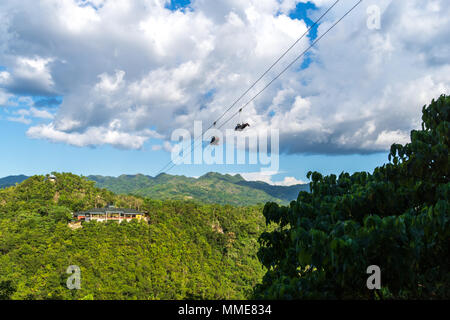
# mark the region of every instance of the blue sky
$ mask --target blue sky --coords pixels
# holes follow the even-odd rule
[[[110,146],[92,147],[77,147],[59,143],[52,143],[45,140],[37,140],[28,138],[25,133],[27,126],[24,124],[1,120],[0,134],[4,137],[8,137],[0,142],[1,149],[6,151],[0,159],[0,176],[23,174],[28,175],[49,173],[53,171],[62,172],[71,172],[84,175],[96,174],[116,176],[122,174],[132,174],[139,173],[154,175],[170,160],[170,155],[164,151],[151,151],[151,145],[145,145],[142,150],[121,150]],[[370,155],[343,155],[337,156],[315,155],[280,155],[280,174],[273,178],[274,182],[282,179],[287,176],[293,176],[301,180],[306,180],[306,175],[309,170],[321,172],[325,174],[345,172],[369,171],[387,161],[387,153],[379,153]],[[199,176],[210,171],[215,171],[223,173],[249,172],[258,171],[259,166],[189,165],[180,165],[173,168],[169,173],[190,176]]]
[[[25,96],[12,92],[13,97],[0,108],[0,148],[4,151],[0,161],[0,176],[23,174],[27,175],[48,173],[53,171],[62,172],[70,172],[86,175],[95,174],[116,176],[122,174],[132,174],[139,173],[154,175],[170,160],[170,154],[162,149],[156,152],[152,147],[162,145],[164,141],[153,138],[143,143],[141,148],[134,150],[119,148],[106,144],[78,147],[70,144],[52,142],[48,139],[32,139],[27,133],[29,127],[50,124],[52,115],[57,115],[62,102],[67,98],[63,95],[47,92],[43,89],[37,96]],[[286,177],[292,177],[306,182],[307,171],[318,171],[326,174],[343,172],[371,171],[377,166],[387,162],[387,151],[367,152],[363,149],[352,152],[335,152],[315,154],[309,151],[286,153],[289,147],[281,147],[286,152],[281,154],[279,173],[271,178],[273,182],[281,181]],[[258,172],[261,167],[249,165],[181,165],[173,168],[169,173],[191,176],[200,176],[211,171],[226,173],[241,173]],[[309,27],[313,22],[308,14],[317,9],[312,2],[298,4],[296,8],[289,13],[289,18],[304,20]],[[293,75],[300,79],[314,61],[314,56],[309,56],[301,66],[297,66],[297,73]],[[169,9],[185,11],[190,5],[190,1],[178,0],[165,7]],[[399,125],[399,128],[393,127],[390,131],[383,127],[384,137],[399,129],[408,129],[407,125]],[[4,65],[0,62],[0,72],[12,72],[11,68]],[[317,36],[317,27],[310,33],[310,41]],[[304,137],[299,134],[297,140],[310,139],[309,134]],[[211,88],[211,101],[216,94],[215,88]],[[236,92],[232,92],[233,96],[229,96],[229,103],[235,98]],[[365,125],[371,130],[372,122],[368,121]],[[26,108],[31,103],[26,97],[32,100],[33,108]],[[311,96],[313,101],[318,94],[313,92]],[[260,70],[264,70],[268,65],[261,65]],[[274,115],[277,111],[271,110],[270,115]],[[284,139],[284,144],[291,139]],[[120,67],[112,66],[113,70]],[[311,78],[311,73],[305,73]],[[290,97],[292,103],[295,97]]]
[[[171,1],[166,7],[169,9],[174,10],[178,10],[178,9],[182,10],[188,7],[190,7],[189,6],[191,2],[190,0],[173,0],[175,1]]]
[[[15,110],[3,108],[0,112],[0,134],[3,138],[0,143],[0,147],[7,152],[0,159],[0,176],[23,174],[29,175],[38,174],[43,174],[54,171],[61,172],[71,172],[84,175],[95,174],[116,176],[122,174],[129,174],[140,173],[154,175],[160,171],[164,165],[170,161],[170,154],[164,151],[153,151],[150,146],[161,142],[159,141],[145,144],[141,150],[128,150],[118,149],[110,146],[88,147],[77,147],[59,143],[54,143],[44,140],[31,139],[26,135],[27,125],[22,123],[12,122],[7,120]],[[367,155],[280,155],[280,174],[274,176],[273,181],[279,181],[288,176],[292,176],[300,180],[306,181],[306,175],[309,170],[318,171],[328,174],[342,172],[369,171],[385,162],[387,157],[385,153]],[[169,173],[192,176],[199,176],[210,171],[215,171],[223,173],[250,172],[257,171],[261,168],[257,165],[180,165],[174,167]],[[310,3],[300,3],[295,10],[291,12],[290,18],[304,19],[310,27],[313,22],[307,15],[308,10],[314,10],[315,6]],[[50,105],[56,108],[63,101],[64,97],[46,96],[33,96],[33,101],[51,101]],[[173,10],[183,10],[191,4],[189,0],[175,0],[167,7]],[[311,37],[315,38],[318,28],[314,28]],[[5,66],[0,66],[0,70],[6,70]],[[301,67],[307,67],[306,63]]]

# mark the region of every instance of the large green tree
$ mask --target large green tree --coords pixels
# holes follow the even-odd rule
[[[449,168],[450,97],[443,95],[427,107],[423,106],[422,129],[411,131],[411,142],[403,146],[396,144],[392,145],[389,156],[389,163],[375,169],[372,174],[362,172],[358,173],[323,176],[316,172],[307,174],[312,181],[312,193],[301,192],[296,200],[286,207],[273,203],[266,204],[264,211],[266,222],[279,224],[276,230],[262,234],[260,241],[262,245],[258,253],[260,260],[268,269],[263,281],[255,290],[256,297],[277,299],[318,298],[342,299],[349,298],[363,299],[382,298],[408,299],[413,298],[450,298],[450,249],[449,205],[450,191]],[[369,290],[365,284],[369,276],[366,272],[369,265],[378,265],[381,269],[381,290]]]

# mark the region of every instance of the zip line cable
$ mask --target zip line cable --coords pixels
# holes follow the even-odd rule
[[[238,114],[246,107],[252,102],[264,91],[283,74],[295,63],[302,57],[318,42],[353,10],[364,0],[359,0],[359,2],[357,3],[349,10],[337,21],[319,37],[305,50],[298,56],[288,65],[274,78],[262,89],[246,103],[242,107],[220,126],[217,128],[219,129],[222,127]]]
[[[279,78],[295,63],[302,57],[315,45],[329,32],[337,25],[355,9],[359,5],[364,1],[360,0],[351,8],[338,20],[319,37],[305,50],[299,55],[290,63],[274,78],[262,89],[246,103],[235,113],[217,128],[218,129],[222,128],[225,125],[258,97],[271,85]],[[192,146],[191,144],[191,149],[187,154],[183,156],[182,161],[189,155],[192,153]],[[171,162],[173,164],[166,171],[170,171],[176,164],[171,161],[169,163],[169,166]],[[163,169],[159,174],[163,172],[167,165]],[[333,6],[340,1],[338,0]],[[223,114],[225,115],[229,110]],[[194,141],[192,144],[195,144],[195,139]],[[218,122],[216,121],[213,126]],[[250,88],[247,92],[251,90]],[[224,116],[222,114],[221,118]],[[211,129],[212,125],[211,127],[207,130]]]
[[[323,17],[327,15],[329,11],[330,11],[338,4],[340,0],[338,0],[324,12],[302,35],[302,36],[295,41],[273,64],[246,90],[219,118],[214,122],[216,123],[222,119],[228,111],[230,111],[250,90],[254,88],[257,83],[266,75],[282,60],[291,49],[295,46],[320,22]]]
[[[210,129],[216,125],[236,104],[260,82],[279,62],[285,57],[287,53],[295,47],[317,24],[340,2],[340,0],[336,0],[333,5],[328,8],[300,37],[266,70],[244,93],[216,120],[213,123],[206,131]],[[157,175],[165,171],[165,170],[173,161],[169,161],[158,173]],[[194,144],[199,138],[202,139],[204,135],[202,135],[195,138],[191,145],[191,149]]]

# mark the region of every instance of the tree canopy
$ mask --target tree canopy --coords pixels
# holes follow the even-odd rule
[[[320,298],[340,299],[351,298],[362,299],[379,298],[450,298],[450,213],[449,147],[450,131],[450,97],[443,95],[428,106],[423,106],[422,129],[411,131],[411,142],[405,145],[394,144],[391,148],[388,163],[375,169],[372,173],[361,172],[357,173],[324,176],[317,172],[307,173],[312,180],[311,193],[300,192],[298,199],[286,207],[273,203],[266,204],[263,211],[267,223],[275,223],[279,225],[274,231],[263,233],[260,238],[261,247],[258,253],[260,260],[268,270],[261,285],[255,288],[255,297],[277,299]],[[373,291],[366,288],[367,268],[374,264],[381,268],[382,289]]]
[[[94,187],[94,182],[69,173],[54,173],[57,181],[53,182],[44,176],[35,176],[14,187],[0,190],[0,299],[242,299],[249,298],[256,283],[261,281],[264,271],[256,256],[258,245],[257,239],[265,228],[262,213],[262,206],[236,208],[231,206],[211,205],[177,201],[162,201],[123,195],[116,195],[109,191]],[[102,207],[111,203],[118,207],[133,208],[148,213],[149,221],[113,222],[103,223],[94,221],[82,224],[82,228],[73,229],[68,226],[74,211]],[[67,268],[73,265],[79,266],[81,271],[81,290],[69,290],[65,284],[70,275],[66,273]]]

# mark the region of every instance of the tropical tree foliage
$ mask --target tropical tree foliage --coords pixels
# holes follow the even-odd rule
[[[370,174],[365,172],[324,176],[314,171],[308,174],[312,181],[312,193],[301,192],[296,200],[287,207],[272,203],[266,204],[263,211],[267,223],[278,223],[277,230],[263,233],[260,239],[262,246],[258,253],[260,260],[268,270],[261,285],[257,286],[255,293],[256,297],[279,299],[312,298],[356,298],[360,299],[383,298],[450,298],[450,203],[449,150],[450,128],[450,97],[444,95],[423,109],[422,129],[411,131],[411,142],[403,146],[394,143],[389,154],[389,163],[377,168]],[[366,269],[374,264],[381,268],[382,290],[368,290],[366,283],[368,276]]]
[[[231,206],[203,205],[190,202],[166,201],[156,201],[132,196],[116,195],[109,191],[94,187],[94,183],[76,175],[54,173],[57,179],[55,183],[43,176],[34,176],[20,184],[0,191],[0,299],[244,299],[250,296],[253,288],[262,278],[264,271],[256,256],[258,245],[257,239],[265,228],[262,207],[235,208]],[[70,228],[69,223],[74,211],[104,206],[110,202],[117,206],[137,209],[148,213],[149,221],[114,222],[103,223],[91,222],[82,224],[82,228]],[[66,272],[71,264],[81,268],[81,290],[69,290],[65,284],[69,276]]]

